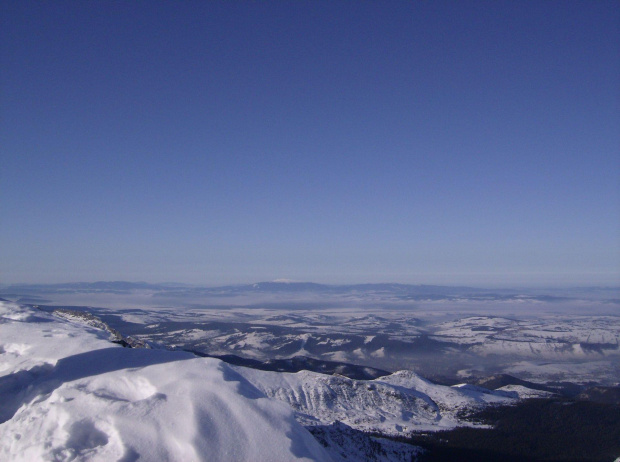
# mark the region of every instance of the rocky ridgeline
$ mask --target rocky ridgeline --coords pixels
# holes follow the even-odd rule
[[[72,310],[64,308],[53,309],[52,314],[58,317],[69,321],[76,322],[101,330],[106,331],[110,333],[112,342],[120,344],[125,347],[132,348],[151,348],[151,346],[142,340],[134,338],[130,336],[123,336],[120,332],[113,328],[96,316],[87,312]]]

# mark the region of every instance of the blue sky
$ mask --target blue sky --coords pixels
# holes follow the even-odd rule
[[[113,280],[173,281],[212,284],[284,278],[322,282],[393,282],[495,285],[526,284],[616,284],[620,276],[620,4],[606,1],[373,2],[369,1],[185,2],[19,2],[1,4],[0,282],[47,282]]]

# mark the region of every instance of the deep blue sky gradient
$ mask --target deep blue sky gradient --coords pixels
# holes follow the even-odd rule
[[[213,284],[286,278],[322,282],[379,282],[498,284],[615,284],[620,278],[620,4],[616,1],[360,2],[344,1],[236,2],[76,1],[52,2],[8,1],[1,4],[0,282],[47,282],[107,280],[174,281]]]

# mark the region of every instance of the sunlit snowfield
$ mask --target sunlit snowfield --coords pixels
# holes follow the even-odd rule
[[[302,356],[366,366],[389,371],[411,369],[426,377],[454,381],[502,372],[535,382],[559,382],[613,384],[620,382],[620,307],[618,289],[528,290],[497,290],[384,284],[349,286],[326,286],[310,284],[262,283],[253,285],[210,288],[171,286],[139,288],[119,286],[87,287],[62,287],[44,286],[25,288],[5,288],[3,296],[45,306],[78,306],[96,314],[123,333],[165,346],[191,350],[210,355],[233,355],[262,361]]]

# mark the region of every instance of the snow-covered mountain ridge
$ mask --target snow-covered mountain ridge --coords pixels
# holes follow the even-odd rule
[[[520,395],[514,391],[493,391],[468,385],[451,387],[434,384],[409,371],[402,371],[373,380],[356,380],[336,375],[326,375],[308,371],[293,373],[280,373],[235,367],[236,371],[266,395],[286,403],[296,411],[298,421],[308,426],[319,425],[329,425],[341,422],[357,430],[394,436],[405,435],[414,431],[437,431],[464,425],[471,426],[475,424],[465,418],[466,414],[488,405],[516,403]]]
[[[294,420],[292,412],[285,406],[267,398],[229,366],[218,360],[195,357],[189,353],[123,348],[108,341],[108,332],[58,319],[51,315],[9,303],[0,302],[0,460],[14,461],[53,460],[57,461],[90,460],[110,461],[163,460],[177,461],[254,460],[331,460],[330,456],[311,434]]]

